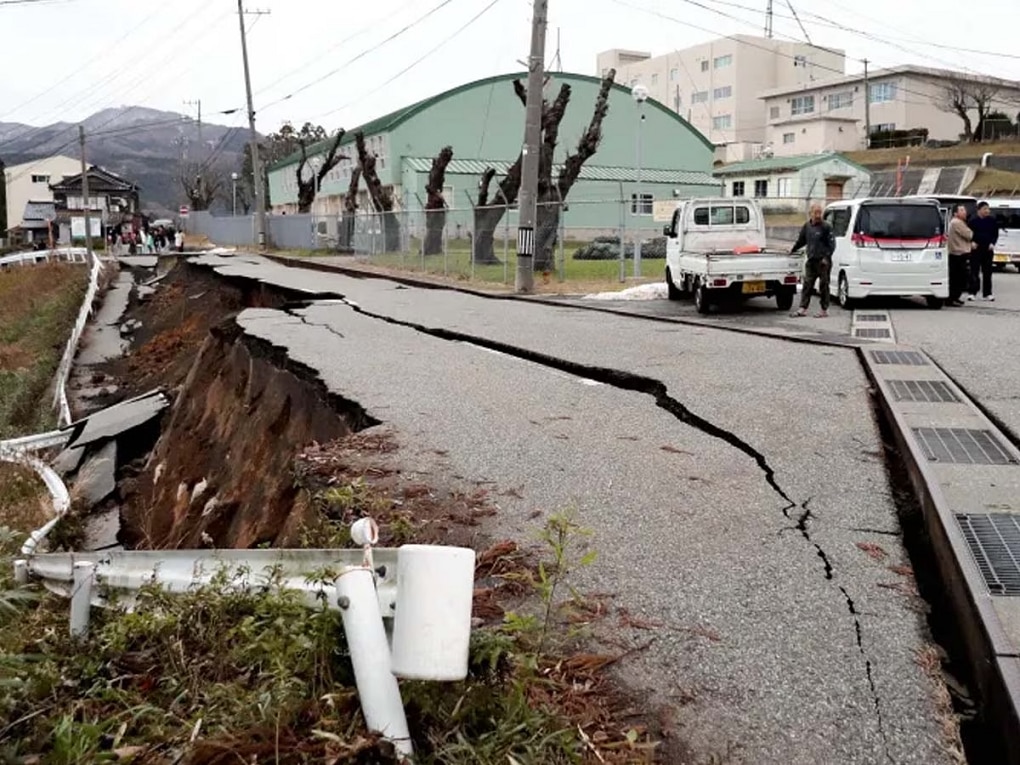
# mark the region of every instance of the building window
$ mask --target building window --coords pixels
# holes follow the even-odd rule
[[[653,194],[640,194],[640,211],[639,208],[639,200],[637,194],[631,194],[631,213],[635,215],[647,215],[649,216],[653,214]]]
[[[788,178],[782,178],[777,180],[777,196],[784,198],[792,197],[792,179]]]
[[[897,92],[897,88],[896,83],[888,82],[869,85],[869,99],[870,103],[884,103],[896,100]]]
[[[783,144],[793,144],[795,141],[795,133],[784,133],[782,137]]]
[[[676,80],[678,76],[678,68],[673,68],[670,70],[669,79],[672,81]]]
[[[708,91],[700,91],[696,92],[692,92],[691,101],[692,104],[707,103],[709,98],[709,94]]]
[[[700,71],[705,72],[709,71],[709,63],[711,63],[707,60],[704,60],[700,62]]]
[[[828,107],[830,111],[851,107],[853,104],[853,91],[847,91],[845,92],[837,93],[833,94],[828,97]]]
[[[794,55],[794,68],[798,67],[807,68],[807,57],[803,55]]]
[[[754,183],[754,198],[764,198],[768,196],[768,180],[756,180]]]
[[[31,175],[31,183],[49,183],[50,179],[50,175]]]
[[[815,109],[815,97],[813,96],[802,96],[791,99],[791,116],[794,116],[813,113]]]
[[[714,68],[718,69],[726,67],[732,65],[732,55],[725,55],[714,58]]]
[[[776,106],[771,106],[769,112],[769,118],[774,120],[775,119],[779,119],[780,115],[780,107]]]
[[[654,86],[658,84],[658,74],[656,73],[652,73],[650,77],[650,82],[652,86]]]
[[[732,86],[724,86],[726,87],[715,88],[713,92],[713,99],[718,100],[730,98],[732,95]]]
[[[744,196],[745,192],[745,181],[733,181],[732,184],[732,197],[740,197]]]
[[[713,128],[717,130],[729,128],[732,126],[732,115],[727,114],[714,117],[712,122]]]

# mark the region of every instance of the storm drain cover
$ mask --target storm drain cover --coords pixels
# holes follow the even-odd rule
[[[935,380],[888,380],[896,401],[935,403],[955,403],[960,401],[959,397],[944,382]]]
[[[890,330],[883,328],[858,328],[854,331],[857,337],[866,338],[890,338]]]
[[[957,514],[956,517],[975,561],[991,594],[995,595],[1014,596],[1020,595],[1020,517],[1006,513],[989,514]]]
[[[858,322],[880,322],[888,320],[888,316],[885,314],[878,313],[880,314],[859,314],[855,317]]]
[[[914,428],[913,433],[929,461],[941,463],[985,465],[999,465],[1016,464],[1017,460],[1009,453],[991,431],[955,428]]]
[[[871,355],[876,364],[880,364],[918,366],[924,366],[929,364],[926,358],[921,353],[914,351],[872,351]]]

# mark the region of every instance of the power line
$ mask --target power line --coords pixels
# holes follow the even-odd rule
[[[335,75],[347,67],[402,35],[454,1],[455,0],[442,0],[437,5],[433,7],[424,14],[373,46],[364,50],[338,67],[293,91],[289,94],[260,107],[264,110],[290,99],[299,94]]]
[[[483,8],[464,24],[410,64],[373,89],[377,90],[391,83],[412,69],[468,28],[483,16],[501,0],[491,0],[491,2]],[[346,108],[364,97],[364,96],[317,116],[316,119],[329,115]]]

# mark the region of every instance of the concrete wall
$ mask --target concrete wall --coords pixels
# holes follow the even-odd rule
[[[53,201],[54,198],[48,184],[59,182],[63,177],[77,174],[81,171],[80,159],[59,155],[9,167],[5,171],[5,179],[7,194],[7,224],[10,229],[22,224],[25,205],[30,201]],[[48,177],[46,181],[33,182],[33,176]]]

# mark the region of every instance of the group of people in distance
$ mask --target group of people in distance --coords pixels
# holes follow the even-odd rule
[[[950,280],[949,299],[946,305],[956,307],[964,305],[963,296],[969,301],[977,300],[979,288],[983,300],[994,301],[992,286],[994,247],[998,241],[999,229],[998,223],[987,202],[979,202],[975,215],[968,217],[966,206],[958,206],[950,222],[947,234],[948,243]]]

